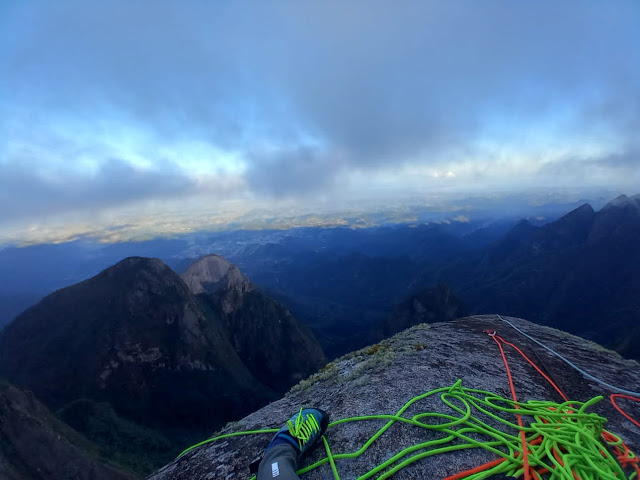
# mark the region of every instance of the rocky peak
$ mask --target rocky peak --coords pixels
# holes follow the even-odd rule
[[[219,317],[234,348],[250,371],[258,380],[279,392],[284,391],[301,379],[318,370],[325,362],[324,354],[320,345],[310,329],[297,320],[285,306],[263,294],[243,275],[239,268],[218,255],[208,255],[197,260],[183,273],[182,277],[201,304]]]
[[[616,411],[608,400],[608,390],[585,377],[493,315],[481,315],[439,324],[415,326],[377,344],[346,355],[328,364],[322,372],[300,383],[285,396],[224,429],[222,433],[279,427],[302,406],[314,405],[329,411],[332,422],[348,417],[395,413],[412,398],[435,389],[453,386],[460,379],[463,386],[492,392],[510,399],[509,382],[497,344],[483,330],[494,329],[506,340],[515,343],[552,378],[570,399],[584,402],[602,394],[607,397],[587,409],[608,419],[605,428],[619,436],[635,452],[640,451],[640,430]],[[271,438],[271,434],[230,437],[201,447],[156,472],[148,480],[187,480],[211,478],[237,479],[250,477],[248,466],[253,458],[262,452]],[[635,391],[640,391],[639,365],[597,345],[564,332],[510,317],[505,317],[521,330],[552,348],[563,356],[595,376],[617,386]],[[361,456],[337,460],[336,465],[340,478],[358,478],[405,448],[438,438],[436,432],[406,424],[395,424],[374,441]],[[474,448],[433,455],[411,462],[393,475],[393,479],[444,478],[500,457],[486,450]],[[513,349],[505,347],[519,401],[546,400],[562,402],[561,398],[542,376]],[[366,420],[331,426],[325,434],[333,455],[358,451],[384,424],[383,420]],[[441,401],[439,394],[411,405],[403,415],[406,419],[422,412],[435,412],[458,415]],[[334,478],[327,462],[303,476],[307,480]],[[321,446],[307,454],[298,467],[302,468],[326,458],[326,450]],[[640,409],[634,402],[625,402],[624,407],[631,416],[639,419]],[[424,423],[438,423],[437,419],[421,418]]]
[[[132,257],[127,257],[119,262],[98,274],[97,278],[102,278],[117,281],[125,282],[130,285],[136,283],[156,287],[163,285],[175,285],[181,282],[176,282],[177,278],[174,272],[158,258]]]
[[[200,258],[190,265],[181,276],[193,294],[206,293],[212,293],[224,289],[231,289],[242,292],[247,292],[253,290],[253,286],[249,280],[243,274],[238,267],[219,255],[211,254]]]
[[[597,243],[603,239],[615,237],[623,239],[640,234],[640,195],[629,197],[625,195],[621,195],[607,204],[596,214],[596,218],[588,239],[589,243]]]
[[[640,193],[629,198],[627,195],[621,195],[617,197],[605,205],[601,210],[604,211],[615,208],[627,208],[637,210],[635,211],[640,211]]]
[[[190,435],[211,430],[240,417],[275,398],[299,380],[318,370],[325,362],[322,350],[312,333],[283,306],[255,290],[235,266],[216,255],[198,261],[192,271],[204,289],[219,286],[218,290],[194,295],[182,278],[158,259],[128,258],[89,279],[53,293],[20,315],[0,333],[0,374],[18,386],[32,391],[51,408],[65,413],[67,419],[89,418],[73,425],[87,435],[92,431],[93,417],[103,418],[100,408],[87,412],[86,401],[108,405],[116,416],[136,426],[150,426],[155,429],[177,429]],[[129,451],[127,442],[112,442],[109,437],[100,439],[107,445],[127,446],[123,454]],[[3,460],[0,455],[0,479]]]
[[[582,243],[585,241],[588,236],[595,219],[595,213],[590,204],[586,203],[557,220],[539,229],[533,237],[532,242],[532,246],[535,251],[544,252],[551,250],[558,250]]]
[[[119,262],[103,271],[104,274],[113,274],[116,272],[120,272],[135,268],[140,269],[146,269],[158,272],[168,268],[159,258],[154,258],[133,256],[125,258]]]
[[[32,390],[51,407],[58,409],[80,397],[110,402],[118,413],[129,420],[144,424],[198,423],[214,417],[202,409],[202,405],[218,405],[228,416],[262,403],[273,395],[270,389],[256,382],[234,349],[219,318],[205,313],[180,276],[158,259],[130,257],[89,279],[53,293],[23,313],[0,334],[0,372],[17,385]],[[197,400],[191,405],[184,401],[179,392],[199,391],[201,383],[207,383],[206,391],[186,397]],[[250,398],[248,404],[233,396]]]
[[[559,220],[552,223],[557,223],[559,222],[564,223],[581,222],[585,220],[589,220],[593,217],[595,213],[592,207],[588,202],[584,204],[565,215]]]

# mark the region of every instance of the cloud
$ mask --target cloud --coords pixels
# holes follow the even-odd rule
[[[494,178],[517,190],[521,184],[598,183],[598,168],[590,168],[576,181],[571,158],[590,159],[608,167],[608,185],[626,185],[625,168],[612,168],[614,162],[632,166],[637,148],[640,72],[639,4],[633,0],[610,3],[593,2],[425,1],[348,3],[339,1],[297,2],[103,1],[59,0],[55,1],[5,2],[0,13],[0,138],[1,200],[12,206],[2,211],[3,218],[57,214],[81,208],[99,208],[153,199],[182,201],[194,189],[219,191],[228,199],[253,199],[264,206],[273,197],[347,199],[350,178],[358,177],[358,193],[367,191],[361,179],[387,177],[384,192],[403,191],[405,177],[392,172],[421,171],[455,183],[456,189],[476,188],[481,180]],[[533,165],[521,169],[522,158]]]
[[[621,152],[592,157],[572,157],[553,162],[549,162],[540,168],[540,173],[551,178],[561,178],[572,177],[576,183],[581,183],[587,185],[603,185],[615,183],[632,192],[640,185],[640,148],[632,147]]]
[[[303,195],[314,192],[320,189],[327,190],[334,186],[337,180],[344,161],[339,152],[324,152],[316,148],[306,147],[302,147],[294,149],[252,153],[248,157],[250,167],[246,174],[246,178],[249,185],[255,192],[274,196]]]
[[[185,196],[195,191],[197,187],[195,182],[178,171],[166,166],[162,169],[143,170],[132,166],[126,162],[118,159],[110,159],[99,168],[93,175],[65,174],[46,175],[30,169],[14,165],[8,167],[4,166],[0,178],[0,204],[4,205],[0,212],[0,222],[39,216],[44,217],[63,211],[88,211],[96,213],[102,209],[146,199]]]

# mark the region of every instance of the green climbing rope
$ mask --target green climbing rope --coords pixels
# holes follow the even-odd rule
[[[332,453],[327,437],[323,437],[326,454],[324,458],[298,471],[300,475],[329,463],[335,480],[339,480],[338,463],[361,455],[395,423],[426,430],[428,440],[401,450],[384,462],[360,476],[357,480],[364,480],[375,477],[379,480],[387,479],[410,464],[428,457],[460,450],[480,448],[494,453],[497,459],[483,470],[474,472],[463,478],[467,480],[482,480],[498,473],[517,477],[523,474],[522,446],[517,423],[508,419],[518,414],[530,419],[530,423],[523,427],[526,437],[529,465],[537,471],[540,477],[552,480],[573,480],[576,476],[582,480],[635,479],[636,472],[627,477],[616,459],[600,440],[606,418],[586,410],[604,398],[599,396],[585,402],[578,401],[559,403],[544,401],[515,402],[488,391],[464,388],[459,379],[453,386],[436,389],[412,398],[394,415],[372,415],[340,419],[329,424],[327,433],[345,423],[378,420],[387,421],[357,451],[345,453]],[[425,412],[409,417],[402,416],[412,405],[438,394],[450,413]],[[214,437],[189,447],[180,454],[178,458],[203,445],[223,439],[243,435],[274,433],[279,429],[266,429],[230,433]],[[611,447],[621,444],[620,439],[614,438],[610,443]]]

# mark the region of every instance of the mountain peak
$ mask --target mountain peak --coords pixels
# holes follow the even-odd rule
[[[177,278],[174,272],[161,260],[157,258],[134,257],[128,257],[113,265],[107,268],[94,277],[91,281],[95,279],[122,279],[128,282],[132,280],[139,281],[143,279],[156,282],[160,280],[164,282],[174,282]]]
[[[94,434],[93,421],[120,419],[129,423],[138,432],[140,426],[162,429],[179,427],[183,432],[209,431],[266,403],[301,379],[318,370],[326,362],[322,349],[310,330],[294,318],[286,308],[255,289],[236,267],[221,257],[212,255],[199,260],[191,267],[192,279],[203,289],[220,286],[216,291],[193,294],[183,279],[160,260],[136,257],[127,258],[87,280],[54,292],[20,315],[0,333],[0,373],[21,388],[31,390],[51,408],[64,413],[64,418],[87,435]],[[122,430],[109,428],[108,436],[97,440],[113,446],[115,454],[132,451],[120,441],[128,437],[128,426]],[[0,478],[4,478],[2,468],[2,449],[0,445]],[[158,461],[153,452],[148,452],[148,461]],[[0,394],[0,426],[4,414]],[[106,413],[103,404],[113,413]]]
[[[166,265],[158,258],[143,257],[135,256],[125,258],[111,267],[112,268],[124,268],[139,267],[156,268],[156,269],[165,267]]]
[[[117,413],[127,419],[142,424],[201,423],[212,418],[201,405],[214,405],[227,412],[246,410],[272,397],[270,389],[257,383],[240,359],[226,336],[223,325],[206,315],[182,279],[159,259],[129,257],[87,280],[54,292],[16,318],[0,335],[0,371],[18,386],[32,390],[52,408],[59,409],[79,398],[90,398],[111,403]],[[199,394],[191,404],[171,395],[173,391],[199,391],[201,382],[207,384],[207,391]],[[234,397],[250,396],[248,404]],[[221,396],[217,389],[227,392],[227,397]],[[164,395],[161,404],[156,400]]]
[[[601,211],[605,211],[609,209],[618,208],[628,208],[633,209],[640,213],[640,194],[637,194],[629,198],[627,195],[621,195],[612,200],[603,207]]]
[[[595,212],[589,203],[586,203],[568,213],[557,220],[549,224],[545,227],[556,229],[559,227],[564,228],[574,228],[581,229],[585,227],[585,224],[590,224],[595,216]]]
[[[589,242],[593,244],[607,238],[625,238],[636,235],[640,232],[640,195],[635,195],[631,197],[624,195],[620,195],[602,208],[597,214],[596,221],[592,230],[589,236]]]
[[[133,256],[124,259],[102,271],[99,275],[102,275],[112,277],[123,275],[129,275],[133,272],[147,271],[148,272],[159,273],[165,270],[169,270],[169,268],[163,261],[158,258],[152,258]]]
[[[584,204],[570,212],[569,212],[568,216],[569,215],[580,213],[593,213],[594,211],[592,206],[588,203],[584,203]]]
[[[246,292],[254,289],[252,284],[243,274],[238,267],[219,255],[211,254],[202,257],[191,264],[181,276],[193,294],[197,294],[206,292],[211,293],[221,289],[231,289]]]
[[[536,236],[536,248],[545,250],[546,251],[550,249],[555,250],[579,244],[585,241],[588,236],[596,215],[590,204],[586,203],[581,206],[573,210],[559,219],[541,228]]]

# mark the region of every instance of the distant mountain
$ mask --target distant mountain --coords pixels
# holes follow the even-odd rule
[[[315,372],[326,363],[322,349],[310,329],[296,319],[283,305],[260,292],[242,273],[237,267],[218,255],[208,255],[198,260],[188,267],[182,276],[200,302],[221,319],[234,348],[252,374],[259,380],[277,391],[284,391],[301,379]]]
[[[630,197],[622,195],[611,201],[599,212],[589,233],[588,243],[593,244],[611,237],[622,240],[624,238],[637,235],[640,228],[640,194]]]
[[[285,304],[293,314],[316,332],[327,355],[331,358],[364,345],[368,337],[363,335],[387,317],[393,306],[411,294],[414,289],[408,287],[417,269],[417,263],[406,257],[372,257],[359,253],[339,255],[334,252],[302,252],[288,257],[270,259],[259,268],[252,267],[252,279],[266,290],[268,294]]]
[[[404,226],[359,230],[341,229],[318,229],[313,236],[291,232],[271,243],[247,246],[235,258],[255,283],[313,329],[330,359],[363,345],[373,337],[362,333],[370,332],[387,319],[397,305],[416,292],[440,283],[448,284],[470,312],[503,311],[539,322],[564,328],[604,343],[626,355],[635,355],[630,339],[639,339],[634,318],[640,291],[637,287],[640,269],[633,267],[638,255],[637,215],[639,198],[622,196],[595,212],[589,204],[578,205],[574,210],[550,223],[540,218],[530,216],[518,222],[505,218],[501,221]],[[598,325],[617,325],[610,332]],[[628,331],[629,335],[619,339],[616,332]]]
[[[193,294],[197,294],[205,292],[210,293],[227,290],[235,291],[242,293],[253,289],[253,287],[237,266],[218,255],[207,255],[192,263],[181,276]]]
[[[378,328],[380,338],[386,338],[412,326],[424,323],[434,323],[448,321],[466,316],[466,310],[462,302],[454,293],[448,285],[440,284],[420,290],[399,304],[385,321]]]
[[[97,459],[98,448],[77,432],[70,428],[58,419],[30,392],[25,392],[0,380],[0,477],[4,480],[47,480],[58,479],[81,480],[132,480],[134,477],[105,464]]]
[[[53,293],[20,315],[0,334],[0,368],[10,381],[33,391],[50,406],[59,408],[72,401],[84,397],[111,403],[119,414],[142,424],[197,424],[219,418],[221,412],[230,418],[273,397],[273,390],[256,382],[229,342],[220,322],[206,315],[181,278],[159,260],[133,257],[124,260],[88,280]]]
[[[499,310],[514,315],[527,317],[536,322],[557,327],[586,337],[616,349],[623,355],[640,358],[640,281],[640,194],[633,197],[620,196],[596,213],[587,203],[554,222],[538,228],[523,221],[497,242],[460,260],[446,264],[424,276],[422,281],[426,283],[444,281],[452,286],[472,312]]]
[[[158,429],[178,429],[184,432],[209,431],[275,398],[298,380],[320,368],[324,362],[323,352],[308,329],[297,322],[286,309],[253,289],[236,267],[227,265],[228,283],[212,281],[211,271],[204,269],[215,261],[220,266],[227,262],[219,257],[206,257],[191,269],[200,269],[199,282],[191,283],[194,290],[210,289],[195,296],[183,279],[158,259],[130,257],[88,280],[55,292],[21,314],[0,333],[0,372],[17,385],[30,390],[53,409],[59,409],[80,428],[94,426],[93,413],[108,419],[108,410],[78,401],[86,399],[113,407],[116,417]]]

